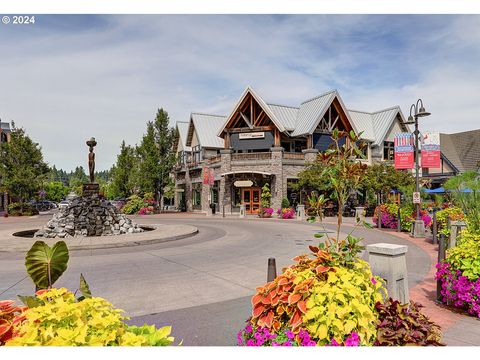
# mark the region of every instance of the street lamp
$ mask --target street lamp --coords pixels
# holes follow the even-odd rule
[[[419,141],[418,118],[432,115],[428,112],[424,108],[422,99],[418,99],[416,103],[411,105],[408,120],[405,124],[415,124],[415,129],[414,133],[415,137],[415,169],[416,173],[415,180],[415,190],[418,194],[420,192],[419,179]],[[415,203],[416,212],[416,216],[414,224],[413,235],[415,237],[425,237],[425,228],[423,220],[421,220],[420,215],[420,203]],[[413,115],[411,114],[413,109]]]

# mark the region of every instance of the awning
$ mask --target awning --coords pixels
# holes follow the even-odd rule
[[[227,172],[220,175],[220,176],[224,177],[224,176],[240,174],[258,174],[267,176],[271,176],[272,174],[270,173],[258,171],[230,171],[232,172]]]

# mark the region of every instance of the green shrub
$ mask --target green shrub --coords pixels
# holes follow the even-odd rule
[[[451,266],[453,270],[460,270],[463,276],[466,276],[469,280],[474,281],[480,278],[480,234],[476,234],[472,233],[465,229],[461,234],[456,246],[448,250],[447,251],[447,256],[446,260]]]
[[[440,234],[444,234],[447,238],[450,234],[450,229],[447,224],[449,220],[455,221],[464,219],[464,215],[462,209],[458,207],[452,206],[436,212],[437,226],[437,232]]]
[[[22,208],[22,204],[17,202],[8,205],[7,210],[8,208],[8,214],[12,216],[29,216],[38,215],[39,211],[34,207],[26,203],[23,204],[23,211]]]
[[[288,208],[290,207],[290,203],[288,199],[289,198],[282,198],[281,207],[282,208]]]
[[[266,184],[262,187],[261,198],[261,207],[264,208],[269,208],[271,204],[271,196],[272,196],[270,191],[269,184],[268,183],[264,183]]]
[[[137,195],[133,195],[128,198],[128,200],[124,206],[123,205],[122,212],[125,214],[133,214],[137,213],[140,209],[144,207],[144,200],[140,197]]]

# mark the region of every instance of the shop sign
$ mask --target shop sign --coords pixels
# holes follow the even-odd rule
[[[422,137],[421,158],[421,168],[440,168],[440,134],[437,132],[425,132]]]
[[[253,182],[249,180],[238,180],[234,182],[234,186],[237,187],[251,187],[253,184]]]
[[[409,133],[399,133],[395,135],[394,142],[394,165],[395,169],[412,169],[414,166],[414,138],[413,134]]]
[[[249,133],[241,133],[239,134],[239,138],[240,140],[247,139],[254,139],[265,138],[265,132],[251,132]]]

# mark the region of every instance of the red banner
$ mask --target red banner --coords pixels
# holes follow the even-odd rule
[[[214,184],[214,171],[212,168],[210,171],[209,181],[209,185],[213,186]]]
[[[210,174],[209,176],[210,171],[208,170],[211,170],[207,167],[204,167],[203,170],[203,184],[204,184],[208,185],[210,180]]]
[[[438,132],[436,133],[425,132],[422,137],[421,163],[421,168],[440,168],[440,136]]]
[[[409,133],[400,133],[395,135],[394,142],[394,165],[395,169],[412,169],[414,166],[414,139],[413,134]]]

